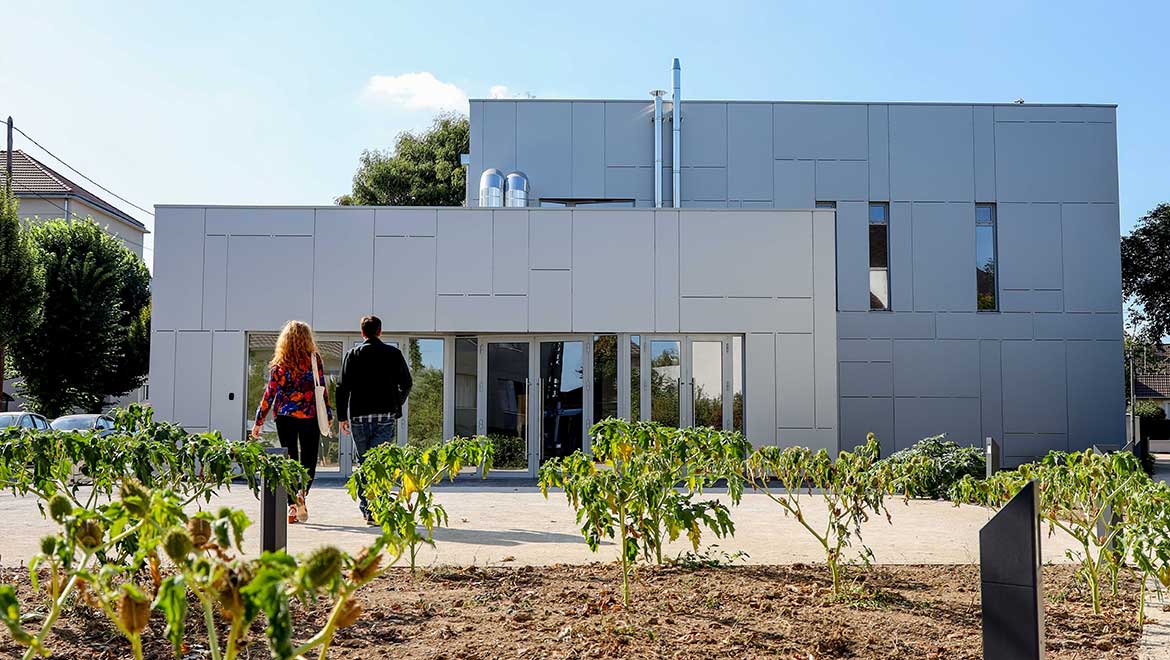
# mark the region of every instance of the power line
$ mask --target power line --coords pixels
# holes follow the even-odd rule
[[[121,196],[95,181],[57,156],[34,139],[17,126],[13,124],[13,129],[19,133],[47,154],[78,175],[93,185],[144,213],[154,217],[153,213]]]
[[[30,193],[60,210],[65,214],[68,215],[68,211],[50,198],[43,195],[30,188],[13,177],[9,181],[19,186],[29,193]],[[70,219],[67,216],[66,219]]]

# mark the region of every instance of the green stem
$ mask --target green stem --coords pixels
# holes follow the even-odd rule
[[[224,660],[234,660],[239,652],[237,646],[242,630],[240,623],[241,617],[234,617],[231,623],[224,653]]]
[[[204,621],[207,633],[209,648],[211,656],[213,660],[221,660],[214,618],[214,606],[210,599],[194,582],[189,580],[188,585],[199,601],[204,615]]]
[[[620,554],[623,583],[623,600],[624,606],[628,609],[630,601],[629,595],[628,564],[628,560],[626,548],[627,528],[625,513],[625,505],[624,498],[619,493],[619,511],[620,527],[621,545],[619,550]]]
[[[293,651],[293,657],[299,657],[316,647],[322,646],[319,657],[323,660],[327,657],[327,653],[337,628],[337,619],[341,612],[345,602],[356,589],[356,586],[349,586],[341,590],[324,627],[315,635]]]
[[[65,600],[75,587],[78,580],[77,575],[73,575],[62,591],[61,595],[53,601],[49,614],[42,624],[42,628],[35,638],[34,643],[29,646],[23,656],[23,660],[31,660],[40,648],[50,632],[64,605]],[[82,567],[88,559],[88,554],[82,563]]]
[[[1146,592],[1148,575],[1142,574],[1138,609],[1137,612],[1137,622],[1140,629],[1144,624],[1144,612],[1146,601]]]
[[[143,650],[141,636],[139,633],[132,633],[128,636],[131,643],[134,660],[143,660]]]

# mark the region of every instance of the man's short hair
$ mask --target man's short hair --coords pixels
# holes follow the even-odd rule
[[[382,322],[377,316],[371,315],[367,315],[362,318],[360,324],[361,332],[365,337],[370,338],[378,336],[382,329]]]

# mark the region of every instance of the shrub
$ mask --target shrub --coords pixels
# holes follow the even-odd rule
[[[528,449],[527,440],[521,437],[492,434],[487,437],[493,446],[493,457],[492,464],[494,468],[502,470],[528,470]]]
[[[1147,400],[1139,400],[1134,407],[1136,411],[1136,415],[1142,419],[1148,419],[1159,420],[1166,419],[1166,414],[1164,408],[1153,401]]]
[[[898,451],[882,461],[896,471],[915,461],[926,461],[918,466],[928,468],[918,492],[923,496],[935,499],[947,498],[953,485],[969,474],[973,478],[980,478],[986,474],[986,461],[983,449],[979,447],[961,446],[951,441],[946,440],[944,434],[923,439],[911,447]]]

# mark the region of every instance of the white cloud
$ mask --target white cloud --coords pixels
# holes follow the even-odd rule
[[[502,99],[511,98],[514,96],[510,89],[505,85],[494,85],[490,87],[489,94],[491,99]]]
[[[369,79],[364,92],[366,98],[387,102],[409,110],[431,110],[436,111],[453,110],[466,113],[468,108],[468,94],[456,85],[438,80],[431,72],[413,72],[394,76],[376,75]]]

